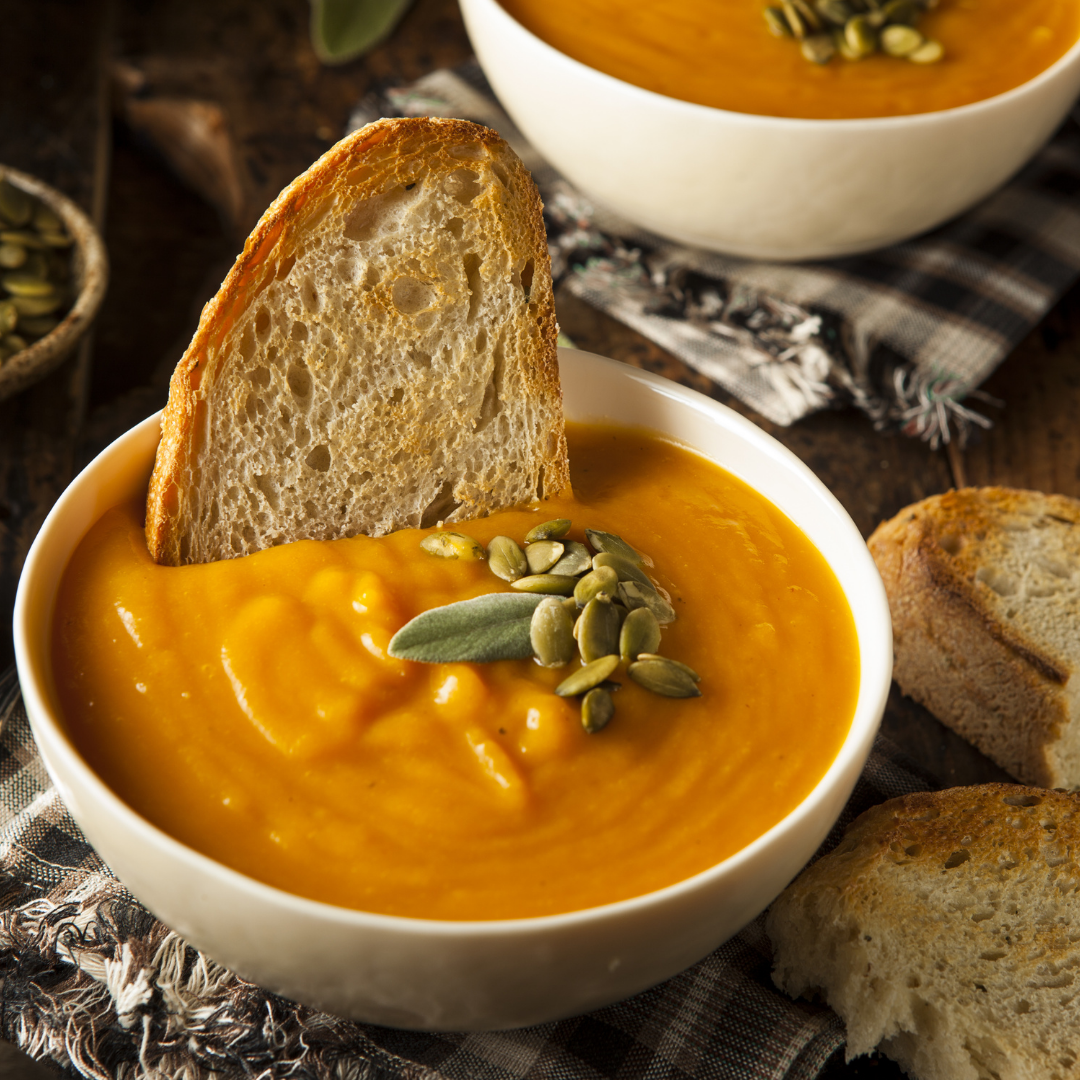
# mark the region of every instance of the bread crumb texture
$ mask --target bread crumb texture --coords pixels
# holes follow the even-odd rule
[[[569,484],[555,343],[557,334],[546,240],[537,190],[523,164],[494,132],[462,120],[380,120],[340,142],[280,194],[261,220],[215,298],[205,307],[197,333],[174,374],[148,501],[146,540],[156,561],[174,565],[230,558],[301,538],[328,539],[473,517],[556,493]]]
[[[1073,677],[1080,662],[1080,500],[1000,487],[952,491],[923,500],[878,527],[868,542],[888,592],[894,632],[894,677],[903,690],[1019,779],[1046,787],[1080,787],[1080,680]]]
[[[792,996],[821,995],[846,1023],[848,1060],[878,1047],[918,1080],[1064,1080],[1080,1076],[1080,1004],[1080,865],[1078,861],[1080,795],[1026,787],[994,784],[903,796],[871,809],[852,824],[837,849],[805,870],[770,908],[765,926],[775,948],[773,981]]]

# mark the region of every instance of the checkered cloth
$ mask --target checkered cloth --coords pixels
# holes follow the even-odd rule
[[[90,847],[58,797],[33,742],[13,668],[0,676],[0,1034],[34,1057],[58,1063],[73,1076],[113,1080],[223,1080],[227,1077],[367,1080],[811,1080],[843,1045],[843,1025],[829,1009],[784,998],[770,983],[770,949],[761,918],[684,973],[627,1001],[575,1018],[510,1032],[460,1034],[407,1032],[346,1021],[297,1005],[244,981],[188,945],[141,907]],[[856,814],[885,799],[934,786],[896,747],[880,739],[840,821],[821,850],[830,849]]]
[[[882,427],[896,427],[936,445],[990,422],[963,400],[981,396],[976,388],[1043,317],[1080,271],[1080,129],[1072,119],[1020,175],[967,214],[914,240],[859,256],[806,264],[772,264],[716,255],[672,244],[619,219],[578,192],[536,153],[501,109],[475,63],[458,69],[436,71],[407,86],[388,86],[365,97],[353,112],[350,130],[381,116],[454,115],[498,129],[532,171],[544,199],[553,271],[571,292],[641,332],[775,423],[787,425],[818,409],[854,403]]]

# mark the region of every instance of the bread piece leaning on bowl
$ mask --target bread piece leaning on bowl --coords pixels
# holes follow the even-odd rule
[[[154,560],[171,565],[231,558],[301,538],[328,539],[474,517],[563,490],[569,482],[556,351],[557,329],[541,204],[530,174],[496,133],[463,120],[381,119],[340,142],[281,193],[260,221],[218,293],[204,310],[196,335],[173,375],[148,501],[146,536]]]

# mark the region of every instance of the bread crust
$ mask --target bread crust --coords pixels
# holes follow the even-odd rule
[[[1074,614],[1069,594],[1072,565],[1080,551],[1080,502],[1065,497],[998,487],[953,491],[921,501],[879,526],[868,542],[886,587],[893,621],[895,678],[900,688],[1008,771],[1025,782],[1051,787],[1080,785],[1080,773],[1062,759],[1063,740],[1073,724],[1075,683],[1070,686],[1078,651],[1068,646]]]
[[[848,1059],[879,1046],[919,1080],[971,1080],[1076,1076],[1080,1039],[1074,1020],[1080,937],[1080,795],[1008,784],[989,784],[907,795],[872,808],[854,821],[836,849],[805,870],[772,905],[765,926],[774,946],[774,982],[792,996],[820,993],[848,1024]]]
[[[238,354],[239,329],[253,321],[252,310],[267,287],[287,277],[318,229],[348,229],[359,203],[414,185],[419,174],[440,184],[474,162],[462,149],[506,181],[490,183],[473,201],[505,230],[501,239],[513,263],[532,267],[531,291],[526,282],[527,310],[520,322],[528,322],[525,346],[512,358],[522,391],[539,412],[532,445],[504,447],[506,458],[518,457],[537,473],[536,493],[556,494],[569,484],[556,345],[557,330],[541,201],[526,169],[496,133],[465,120],[383,119],[340,141],[280,194],[259,222],[215,297],[205,306],[195,336],[174,371],[147,502],[146,535],[149,552],[157,562],[171,565],[246,554],[249,547],[234,542],[232,550],[200,551],[195,541],[209,516],[222,513],[215,502],[209,510],[204,471],[211,411],[240,407],[214,394],[232,365],[245,362]],[[285,525],[266,543],[288,542],[306,535],[323,536],[389,531],[353,513],[332,527]],[[455,485],[456,517],[484,515],[499,507],[498,498],[473,486],[464,491],[458,477],[449,476],[445,483]],[[458,416],[455,429],[439,433],[444,444],[460,437],[465,426],[476,421]],[[400,317],[385,297],[375,312]],[[434,466],[418,459],[414,471],[420,475]],[[405,412],[398,428],[408,431],[411,417]],[[318,483],[321,477],[303,475],[299,483]],[[259,502],[264,517],[274,509]],[[419,455],[420,449],[405,445],[403,449]],[[404,514],[401,524],[418,524]]]

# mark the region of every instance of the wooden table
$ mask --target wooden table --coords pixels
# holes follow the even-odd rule
[[[150,6],[131,0],[40,1],[8,6],[4,40],[24,42],[0,67],[0,160],[36,174],[65,190],[104,224],[113,278],[92,346],[44,382],[0,406],[0,666],[11,658],[10,614],[19,568],[42,519],[81,461],[163,402],[167,377],[251,224],[276,193],[342,134],[349,110],[379,80],[409,80],[437,67],[459,64],[471,54],[454,0],[419,0],[390,40],[364,59],[334,69],[320,66],[307,42],[307,0],[162,0]],[[864,534],[906,504],[957,484],[1003,484],[1080,495],[1080,287],[1069,293],[984,387],[1004,404],[988,410],[995,424],[964,451],[938,452],[901,435],[875,433],[866,418],[851,410],[818,414],[786,429],[769,424],[647,340],[564,292],[556,298],[561,327],[579,346],[690,384],[750,417],[806,461],[838,497]],[[883,729],[945,785],[1005,778],[1002,772],[920,708],[893,691]],[[195,116],[224,149],[230,176],[193,178],[219,198],[220,214],[178,177],[147,142],[170,123]],[[833,1062],[830,1077],[899,1076],[892,1063],[871,1061],[849,1067]]]

